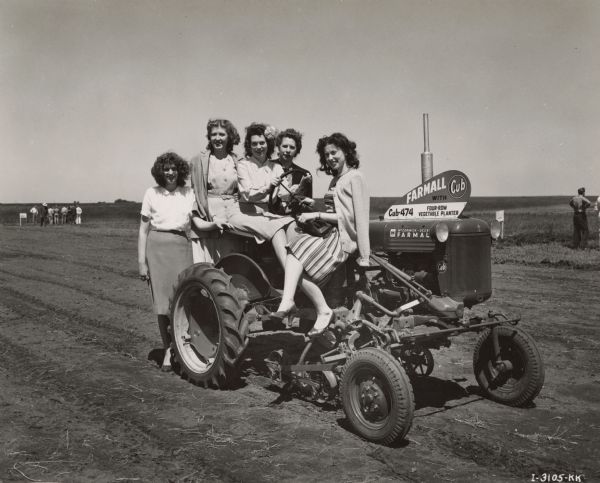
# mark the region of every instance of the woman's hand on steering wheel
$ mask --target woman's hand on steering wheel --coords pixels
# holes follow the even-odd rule
[[[214,223],[221,234],[225,231],[228,231],[233,229],[232,225],[230,223],[220,220],[213,220]]]

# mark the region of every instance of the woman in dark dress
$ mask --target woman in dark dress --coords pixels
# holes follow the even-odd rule
[[[312,184],[312,177],[309,171],[301,167],[294,163],[294,159],[298,156],[302,148],[302,135],[294,129],[288,128],[277,135],[276,142],[279,157],[278,162],[282,166],[284,173],[291,172],[283,178],[280,185],[275,188],[272,195],[271,212],[282,215],[297,215],[301,210],[303,205],[310,206],[313,202],[312,197],[313,193]]]

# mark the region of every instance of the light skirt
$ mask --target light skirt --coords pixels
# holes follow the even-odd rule
[[[186,237],[168,232],[160,232],[152,230],[148,233],[146,255],[150,277],[154,310],[157,315],[169,315],[169,300],[176,284],[179,273],[188,267],[193,263],[191,244]]]
[[[336,268],[348,258],[348,254],[343,251],[338,230],[335,227],[328,236],[324,238],[316,237],[306,234],[301,234],[288,245],[290,253],[296,257],[301,263],[307,275],[317,284],[321,284],[334,272]]]
[[[231,216],[228,221],[233,227],[235,231],[254,236],[256,242],[260,244],[266,241],[270,241],[277,232],[294,221],[292,217],[281,217],[276,215],[268,216],[256,213],[256,214],[239,213]]]
[[[236,235],[227,233],[218,238],[201,238],[192,240],[193,262],[198,263],[203,262],[216,264],[222,257],[231,253],[241,252],[243,247],[243,239]]]

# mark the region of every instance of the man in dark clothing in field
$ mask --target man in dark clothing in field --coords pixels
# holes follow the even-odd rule
[[[574,209],[573,225],[574,223],[573,242],[573,248],[586,248],[589,231],[586,213],[586,209],[591,206],[590,202],[585,196],[585,188],[578,188],[578,195],[573,197],[570,201],[570,206]]]
[[[48,214],[48,208],[47,203],[43,203],[42,206],[40,214],[40,226],[48,225],[49,221]]]

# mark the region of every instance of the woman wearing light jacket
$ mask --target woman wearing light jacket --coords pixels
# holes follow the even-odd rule
[[[298,283],[314,305],[317,312],[317,317],[314,327],[307,335],[312,336],[320,334],[326,329],[333,317],[333,311],[328,305],[319,287],[323,284],[341,263],[358,250],[358,265],[368,266],[370,253],[369,232],[369,195],[363,175],[358,169],[359,161],[356,150],[356,144],[339,132],[319,139],[317,146],[321,167],[318,169],[334,177],[324,198],[326,212],[303,213],[298,219],[300,224],[312,219],[320,219],[335,226],[325,238],[317,237],[307,234],[301,234],[289,243],[285,267],[285,279],[283,295],[278,311],[271,315],[275,319],[286,317],[295,308],[294,296]]]
[[[228,220],[232,215],[240,213],[237,179],[237,166],[239,159],[238,155],[234,153],[234,146],[240,142],[240,137],[236,128],[228,119],[210,119],[206,125],[208,142],[207,150],[202,152],[190,161],[191,181],[197,203],[197,212],[200,218],[213,225],[213,230],[204,229],[200,230],[193,226],[191,235],[194,263],[202,262],[217,263],[219,259],[228,254],[239,250],[241,246],[241,238],[227,233],[223,233],[223,229],[229,227]]]

